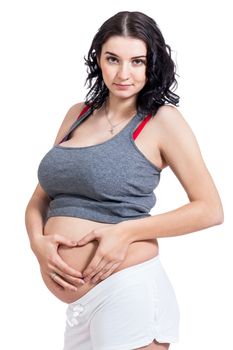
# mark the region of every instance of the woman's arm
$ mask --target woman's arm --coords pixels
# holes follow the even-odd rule
[[[51,276],[55,271],[57,274],[55,283],[58,288],[66,288],[76,291],[75,285],[82,282],[82,280],[78,278],[82,277],[81,273],[70,267],[63,261],[58,253],[58,246],[61,244],[71,247],[77,246],[77,242],[73,242],[61,235],[43,235],[44,225],[44,221],[50,200],[48,196],[39,184],[38,184],[26,208],[25,215],[25,225],[29,238],[31,247],[38,260],[41,269]],[[83,106],[83,102],[71,107],[66,115],[58,132],[55,142],[56,145],[63,137],[65,133],[80,112]]]
[[[224,220],[223,207],[218,192],[206,166],[204,162],[196,139],[191,129],[181,114],[176,108],[169,106],[164,106],[159,109],[155,122],[161,136],[160,143],[160,151],[167,164],[168,164],[182,185],[188,196],[189,203],[169,212],[152,216],[147,218],[125,221],[118,224],[120,231],[125,235],[129,242],[156,238],[176,236],[194,232],[215,225],[221,224]]]

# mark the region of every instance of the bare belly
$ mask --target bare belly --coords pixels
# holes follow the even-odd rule
[[[106,225],[106,224],[83,219],[70,217],[63,217],[53,217],[49,218],[45,225],[44,232],[45,235],[54,234],[60,234],[74,240],[78,240],[95,228]],[[71,266],[81,272],[83,272],[90,262],[95,254],[98,245],[98,241],[93,241],[84,246],[71,248],[60,246],[58,251],[63,260]],[[158,244],[156,239],[141,241],[131,243],[128,250],[126,258],[112,274],[125,268],[145,261],[152,258],[158,254]],[[92,284],[88,282],[78,287],[78,291],[74,292],[66,290],[61,290],[57,288],[54,282],[48,275],[42,273],[42,277],[48,289],[58,298],[62,301],[68,303],[74,302],[84,295],[97,284],[102,282],[102,281]]]

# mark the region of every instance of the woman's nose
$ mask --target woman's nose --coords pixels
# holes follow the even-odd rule
[[[120,78],[122,80],[128,80],[130,76],[130,68],[128,64],[126,62],[125,64],[121,64],[119,67],[117,74],[118,78]]]

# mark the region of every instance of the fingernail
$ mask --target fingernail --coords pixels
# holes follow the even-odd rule
[[[71,243],[72,245],[76,245],[79,244],[75,241],[72,241]]]

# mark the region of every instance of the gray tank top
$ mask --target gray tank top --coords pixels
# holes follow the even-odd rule
[[[151,116],[143,117],[138,112],[127,124],[124,128],[110,139],[104,142],[95,145],[83,147],[66,147],[59,144],[52,147],[39,163],[38,174],[39,183],[51,199],[47,214],[47,218],[54,216],[63,216],[76,217],[106,223],[117,223],[125,220],[136,219],[150,216],[149,212],[157,202],[154,191],[159,182],[161,170],[148,160],[138,148],[134,141],[137,136]],[[92,114],[92,109],[86,106],[69,130],[61,142],[68,140],[70,133]]]

